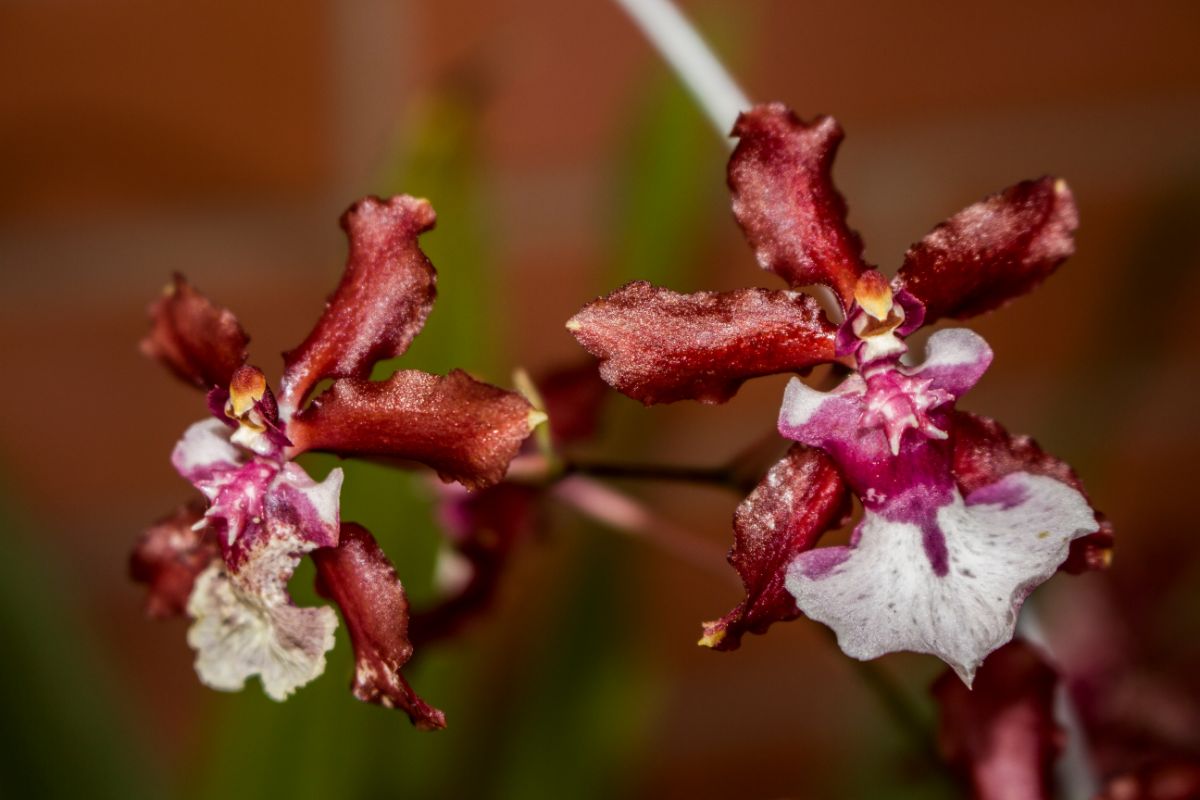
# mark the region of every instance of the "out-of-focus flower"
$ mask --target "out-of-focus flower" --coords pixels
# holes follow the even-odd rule
[[[1112,779],[1097,800],[1194,800],[1200,796],[1200,763],[1181,759],[1166,759],[1150,763],[1138,770]]]
[[[991,362],[992,352],[980,337],[964,328],[935,332],[922,365],[906,364],[904,336],[941,318],[962,318],[994,309],[1039,284],[1072,252],[1077,217],[1071,194],[1062,181],[1047,178],[1019,183],[956,214],[910,249],[896,279],[890,282],[862,260],[860,239],[845,223],[846,206],[831,182],[830,166],[843,132],[831,117],[806,123],[777,103],[742,114],[733,132],[741,139],[728,166],[734,213],[763,267],[788,281],[788,290],[748,289],[685,295],[637,281],[584,307],[567,326],[600,363],[601,376],[618,390],[647,404],[687,399],[723,403],[749,378],[837,361],[856,370],[833,392],[817,392],[796,379],[789,385],[778,422],[781,434],[798,442],[734,514],[735,543],[729,557],[746,587],[747,599],[722,619],[706,624],[701,643],[719,649],[736,649],[743,634],[803,613],[834,628],[845,653],[862,660],[900,649],[932,653],[947,661],[967,683],[984,656],[1010,639],[1019,607],[1028,593],[1065,562],[1073,570],[1106,565],[1112,532],[1089,505],[1073,472],[1024,437],[1012,438],[996,422],[954,411],[954,402],[975,384]],[[813,549],[823,533],[844,523],[852,495],[866,510],[849,546]],[[830,288],[843,316],[840,325],[830,321],[815,298],[797,290],[816,283]]]
[[[444,597],[431,608],[416,610],[411,619],[410,638],[418,645],[451,635],[492,606],[514,549],[543,526],[545,511],[543,500],[555,490],[554,465],[545,463],[547,454],[540,452],[532,438],[527,440],[508,477],[498,484],[471,493],[456,485],[441,485],[439,515],[446,540],[438,560],[438,580]],[[590,363],[554,369],[535,382],[531,397],[548,418],[549,443],[555,452],[594,436],[607,388]],[[527,461],[533,475],[521,474]]]
[[[216,689],[239,690],[247,678],[258,674],[269,697],[281,699],[322,673],[337,622],[331,607],[299,608],[291,600],[286,585],[302,555],[311,553],[317,563],[320,592],[340,605],[357,655],[353,691],[359,699],[405,710],[419,727],[443,727],[443,715],[420,700],[399,673],[412,652],[407,636],[408,601],[391,565],[365,528],[341,521],[339,502],[342,471],[336,468],[321,482],[313,481],[293,458],[311,451],[419,462],[434,468],[443,479],[479,489],[496,483],[541,416],[522,396],[477,381],[460,370],[443,377],[412,370],[399,370],[383,381],[369,380],[376,362],[402,354],[423,325],[434,300],[436,272],[417,244],[417,237],[434,226],[435,214],[427,201],[401,196],[385,201],[370,197],[350,208],[341,221],[350,243],[347,270],[306,341],[286,354],[278,403],[262,371],[245,363],[248,338],[231,312],[213,304],[178,276],[151,308],[152,328],[142,349],[207,394],[211,417],[192,425],[174,449],[172,463],[208,500],[207,510],[183,509],[150,529],[133,555],[133,576],[149,584],[148,611],[159,616],[185,611],[194,620],[188,635],[201,681]],[[315,387],[326,379],[329,387],[312,398]]]
[[[980,800],[1030,800],[1082,796],[1080,786],[1062,785],[1055,792],[1054,767],[1066,744],[1066,734],[1056,718],[1058,692],[1066,692],[1072,676],[1049,664],[1033,645],[1015,639],[990,655],[979,670],[971,691],[948,670],[931,687],[938,706],[938,747],[945,759],[971,788],[971,796]],[[1099,780],[1105,787],[1095,800],[1189,800],[1200,796],[1200,763],[1192,752],[1151,736],[1142,738],[1134,748],[1132,765],[1115,772],[1101,769]],[[1096,746],[1112,751],[1113,721],[1075,719],[1083,736],[1078,757],[1087,760],[1061,772],[1070,781],[1073,774],[1097,765]],[[1163,708],[1153,704],[1141,709],[1143,728],[1150,729]],[[1091,744],[1090,752],[1082,748],[1085,742]]]
[[[1031,645],[1016,639],[992,653],[978,672],[973,690],[969,690],[948,669],[934,685],[933,692],[939,707],[938,744],[944,758],[972,786],[972,795],[981,800],[1035,800],[1054,797],[1052,769],[1063,743],[1063,734],[1056,723],[1053,709],[1058,676]]]

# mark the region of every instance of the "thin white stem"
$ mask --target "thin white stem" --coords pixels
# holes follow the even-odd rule
[[[706,114],[727,146],[732,148],[733,144],[729,135],[739,113],[752,107],[749,100],[685,15],[669,0],[614,0],[627,12],[686,85]]]
[[[1057,769],[1058,778],[1067,800],[1087,800],[1096,796],[1101,788],[1089,750],[1088,739],[1079,714],[1066,686],[1060,684],[1055,695],[1055,715],[1059,724],[1067,734],[1065,747]],[[1017,630],[1022,637],[1042,650],[1052,663],[1056,660],[1035,607],[1032,603],[1026,603],[1018,619]]]
[[[735,145],[730,133],[739,114],[751,108],[751,102],[719,59],[684,14],[669,0],[613,0],[627,12],[688,88],[708,117],[725,146],[730,149]],[[842,319],[841,308],[828,287],[817,285],[810,288],[832,320]]]

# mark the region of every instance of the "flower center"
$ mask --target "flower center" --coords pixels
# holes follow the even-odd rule
[[[876,270],[870,270],[860,275],[855,288],[855,301],[861,313],[852,315],[850,322],[853,335],[863,343],[857,350],[859,365],[865,365],[883,358],[898,357],[908,349],[896,332],[905,320],[905,312],[902,306],[896,303],[890,284],[884,276]]]
[[[224,409],[225,416],[237,423],[237,430],[229,437],[232,442],[263,456],[276,454],[281,445],[286,446],[287,441],[278,425],[278,409],[263,372],[255,367],[243,365],[232,376]]]
[[[932,410],[954,399],[948,392],[931,387],[932,380],[907,375],[889,365],[867,374],[867,389],[861,423],[864,428],[878,428],[883,432],[893,455],[898,455],[904,432],[911,428],[928,439],[947,439],[947,432],[935,425],[928,415]]]

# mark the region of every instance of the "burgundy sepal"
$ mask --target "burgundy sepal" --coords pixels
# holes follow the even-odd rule
[[[280,401],[287,408],[300,408],[312,387],[323,378],[368,378],[375,362],[402,354],[423,326],[435,299],[436,271],[417,244],[418,235],[433,228],[437,217],[428,201],[404,195],[385,200],[369,196],[351,207],[340,220],[349,240],[349,253],[343,277],[317,324],[302,344],[285,354],[285,370]]]
[[[976,674],[972,690],[948,669],[931,688],[939,706],[939,746],[945,759],[969,780],[976,800],[1036,800],[1053,798],[1051,769],[1062,744],[1062,735],[1054,721],[1053,706],[1058,676],[1031,645],[1016,639],[990,655]]]
[[[834,464],[820,451],[795,444],[785,458],[776,464],[736,511],[734,517],[735,542],[727,559],[740,575],[746,590],[746,599],[721,619],[704,624],[700,644],[719,650],[737,650],[745,632],[763,634],[773,622],[795,619],[799,614],[794,598],[784,586],[788,568],[798,554],[814,547],[823,533],[842,523],[850,509],[848,489]]]
[[[154,618],[178,617],[184,613],[197,575],[204,571],[219,554],[217,542],[207,528],[197,531],[193,527],[204,516],[204,508],[198,504],[187,504],[154,523],[144,534],[130,557],[129,568],[132,579],[147,586],[145,609],[147,615]]]
[[[1069,465],[1047,453],[1029,436],[1012,436],[996,420],[956,410],[953,417],[954,462],[953,469],[956,480],[964,495],[994,483],[1012,473],[1022,471],[1053,478],[1072,487],[1087,498],[1087,494],[1079,477]],[[1114,540],[1113,526],[1104,514],[1096,512],[1099,531],[1071,542],[1068,559],[1058,569],[1072,574],[1107,568],[1111,563]]]
[[[838,122],[830,117],[819,117],[807,124],[780,103],[761,105],[740,115],[732,133],[740,139],[728,165],[728,181],[733,197],[733,211],[762,267],[777,274],[794,287],[821,283],[835,290],[846,309],[851,305],[855,281],[864,268],[861,239],[846,223],[846,203],[832,183],[831,164],[844,134]]]
[[[582,356],[580,362],[550,371],[535,382],[544,404],[553,438],[557,444],[564,445],[589,439],[595,435],[605,400],[609,393],[609,386],[599,377],[594,362]]]
[[[411,657],[413,648],[408,638],[408,602],[402,586],[389,560],[366,529],[354,523],[342,523],[338,547],[317,549],[311,554],[317,568],[317,588],[319,593],[339,606],[353,645],[356,660],[352,691],[359,700],[405,711],[416,727],[427,730],[445,728],[444,712],[427,705],[415,692],[401,674],[401,669]]]
[[[419,371],[402,370],[381,382],[342,378],[292,419],[287,431],[298,452],[323,451],[345,456],[375,456],[417,461],[434,468],[445,481],[457,481],[472,489],[497,483],[539,417],[523,397],[476,380],[458,369],[443,377]]]
[[[965,318],[994,309],[1034,288],[1074,252],[1074,233],[1078,226],[1078,215],[1072,194],[1063,181],[1048,176],[1035,181],[1024,181],[967,208],[942,223],[909,250],[898,274],[903,286],[926,305],[926,325],[944,317]]]
[[[726,292],[679,293],[638,280],[586,305],[566,325],[585,348],[601,360],[600,376],[617,390],[648,405],[690,399],[719,404],[731,398],[746,379],[770,374],[799,371],[833,359],[836,328],[826,319],[815,298],[794,292],[753,288]]]
[[[182,380],[203,389],[227,385],[232,375],[246,359],[249,338],[232,312],[215,304],[191,286],[182,275],[176,273],[163,295],[151,304],[148,312],[151,319],[151,330],[139,343],[142,353],[161,362]]]

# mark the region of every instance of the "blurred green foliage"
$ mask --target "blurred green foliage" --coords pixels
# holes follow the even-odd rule
[[[5,512],[0,512],[0,527],[4,532],[5,555],[0,561],[0,639],[4,644],[4,668],[0,682],[0,707],[3,711],[4,745],[0,749],[0,796],[11,798],[75,797],[85,788],[89,796],[105,798],[151,798],[161,796],[164,780],[160,767],[148,758],[141,737],[122,713],[108,669],[95,642],[77,613],[81,600],[78,592],[50,567],[52,554],[39,549],[25,526]]]

